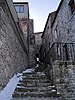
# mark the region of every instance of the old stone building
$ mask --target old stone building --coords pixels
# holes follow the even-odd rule
[[[43,32],[38,32],[33,34],[35,34],[35,54],[36,58],[39,57],[39,51],[42,44],[42,38],[41,37]]]
[[[17,15],[15,11],[15,8],[14,8],[12,0],[0,0],[0,88],[3,89],[4,87],[8,82],[11,77],[18,72],[20,72],[26,69],[28,65],[28,52],[26,46],[26,44],[24,40],[23,34],[21,30],[19,25],[19,21]]]
[[[26,92],[26,94],[19,95],[21,96],[25,96],[29,95],[32,96],[31,92],[35,91],[36,90],[36,94],[44,96],[43,95],[43,93],[48,96],[51,95],[51,98],[54,90],[55,88],[55,94],[58,93],[60,99],[56,99],[59,100],[74,100],[75,98],[75,51],[75,0],[61,0],[61,1],[56,11],[50,13],[47,19],[44,30],[45,31],[41,32],[34,33],[34,26],[33,19],[30,19],[29,16],[29,7],[28,2],[17,2],[13,3],[12,0],[0,0],[0,90],[1,90],[5,87],[9,80],[11,78],[16,74],[19,72],[21,72],[27,68],[34,67],[35,67],[36,63],[36,58],[38,57],[40,58],[39,65],[41,65],[40,69],[37,65],[35,70],[39,68],[40,70],[42,67],[42,72],[44,70],[44,73],[41,74],[38,71],[37,74],[33,72],[32,75],[29,73],[27,74],[30,74],[30,77],[27,76],[27,81],[25,79],[25,74],[27,73],[23,73],[23,76],[22,81],[19,82],[30,82],[32,77],[32,83],[22,84],[18,84],[18,90],[21,94],[22,91],[23,93]],[[37,83],[39,83],[40,81],[39,82],[40,79],[36,80],[38,79],[36,78],[41,78],[42,81],[41,81],[40,85],[43,81],[43,83],[44,86],[49,84],[49,86],[43,87],[46,89],[43,89],[43,88],[38,90]],[[43,74],[46,75],[45,80],[42,80],[42,78]],[[19,86],[22,86],[20,85],[25,86],[29,85],[28,89],[27,87],[21,87],[19,90]],[[49,90],[49,88],[52,89],[53,87],[53,91]],[[39,90],[41,91],[42,94],[39,94]],[[33,84],[36,88],[36,89],[34,89]],[[46,79],[49,78],[48,82]],[[46,94],[45,92],[49,93],[50,94]],[[29,91],[29,88],[33,88],[31,89]],[[46,81],[47,83],[47,84],[45,83]],[[35,96],[35,94],[32,95]],[[43,68],[45,68],[45,71],[44,69]],[[34,76],[35,74],[35,77],[32,76]],[[30,91],[30,95],[29,93]]]
[[[35,63],[35,42],[34,29],[34,24],[33,26],[34,22],[33,24],[33,19],[30,19],[29,24],[29,34],[28,39],[29,37],[29,67],[33,67],[32,66],[34,67]]]
[[[47,53],[51,47],[52,43],[52,38],[53,40],[51,29],[51,25],[55,16],[55,12],[56,14],[55,10],[54,12],[50,13],[47,19],[43,33],[41,37],[42,41],[42,45],[40,49],[40,60],[43,61],[44,61],[45,57]],[[42,52],[41,53],[41,51],[42,51]]]
[[[14,2],[14,5],[19,19],[19,23],[21,28],[23,32],[24,38],[26,45],[26,46],[28,50],[28,66],[31,67],[35,65],[35,59],[34,46],[34,40],[35,42],[34,33],[34,24],[33,26],[34,22],[33,24],[33,19],[30,19],[29,16],[29,7],[28,2]]]
[[[71,0],[61,0],[61,1],[57,10],[57,11],[50,14],[49,15],[44,29],[42,37],[42,44],[40,52],[42,51],[41,56],[42,54],[41,58],[42,56],[41,60],[43,59],[44,62],[46,60],[46,56],[47,56],[50,51],[50,50],[52,47],[53,54],[49,60],[46,61],[48,62],[49,64],[51,59],[51,61],[54,60],[52,61],[57,60],[74,60],[74,45],[75,41],[74,36],[75,38],[74,34],[75,36],[74,31],[75,33],[74,29],[75,31],[74,23],[75,25],[75,17],[74,19],[75,15],[75,1],[73,0],[69,1]],[[53,48],[55,48],[55,50],[53,51]],[[63,50],[64,48],[64,52]],[[50,58],[50,54],[49,56]]]
[[[75,99],[75,93],[74,95],[75,89],[74,90],[75,84],[75,76],[74,78],[75,72],[75,67],[74,69],[75,63],[75,52],[74,54],[75,50],[75,1],[73,0],[61,0],[61,1],[56,12],[54,16],[54,19],[51,24],[49,20],[48,20],[45,30],[43,31],[42,40],[43,41],[42,44],[40,51],[41,56],[39,56],[43,58],[40,58],[46,66],[46,68],[48,64],[48,72],[49,70],[48,74],[50,74],[50,79],[52,80],[52,84],[56,85],[58,93],[59,92],[62,96],[63,94],[63,98],[61,99],[67,100],[71,100]],[[48,43],[48,39],[47,36],[49,36],[45,33],[48,33],[48,29],[50,32],[51,37],[49,37],[49,41]],[[47,50],[47,45],[50,45],[50,48],[49,46]],[[47,27],[48,23],[50,23],[50,25],[48,26]],[[50,26],[50,28],[48,27]]]
[[[52,24],[52,31],[54,39],[53,41],[64,42],[72,43],[75,42],[74,35],[75,35],[74,32],[75,26],[74,28],[75,21],[75,17],[74,19],[75,14],[74,10],[75,12],[75,6],[74,8],[75,4],[74,5],[75,2],[74,0],[64,0],[66,1],[62,0],[57,10],[57,12],[53,23]],[[70,6],[72,6],[73,4],[73,7]],[[73,8],[73,12],[72,10]]]

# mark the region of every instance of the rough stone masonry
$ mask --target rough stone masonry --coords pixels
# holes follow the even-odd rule
[[[22,37],[19,35],[16,34],[20,34],[21,30],[20,32],[20,29],[18,29],[18,25],[15,21],[12,16],[12,14],[9,8],[9,6],[7,2],[7,0],[6,1],[4,0],[3,1],[1,0],[0,3],[0,89],[3,89],[8,82],[11,77],[18,72],[20,72],[24,70],[27,66],[27,54],[24,47],[23,48],[24,44],[22,40]],[[11,8],[12,6],[12,2],[10,2]],[[14,10],[13,11],[14,13]]]

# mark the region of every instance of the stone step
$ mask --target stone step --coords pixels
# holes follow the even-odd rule
[[[34,77],[41,77],[39,76],[43,77],[46,77],[44,73],[40,74],[34,73],[23,73],[22,76],[31,77],[29,76]]]
[[[22,73],[22,76],[34,76],[38,74],[35,73]]]
[[[36,77],[31,76],[33,77],[27,76],[23,76],[22,79],[24,79],[35,80],[35,79],[38,80],[43,79],[47,79],[45,76],[41,77],[36,76]]]
[[[44,91],[42,92],[50,91],[54,90],[53,91],[55,90],[56,92],[56,90],[55,86],[54,88],[52,87],[29,87],[17,86],[17,89],[16,87],[15,91],[20,92],[29,92],[27,91],[31,92],[35,91],[35,92],[39,91],[41,92]]]
[[[18,81],[20,82],[18,83],[16,88],[12,96],[14,97],[12,98],[21,97],[26,97],[24,98],[29,97],[59,97],[59,94],[57,94],[57,90],[56,90],[55,86],[50,86],[51,84],[50,80],[47,79],[44,73],[39,72],[37,73],[23,73],[22,80]]]
[[[28,82],[26,83],[38,82],[47,83],[48,82],[49,84],[50,80],[44,79],[29,79],[25,78],[27,79],[24,78],[20,81],[18,82],[26,82],[24,83]]]
[[[36,88],[28,88],[30,87],[27,88],[19,87],[15,89],[15,91],[20,92],[31,92],[35,91],[35,92],[39,90]]]
[[[59,97],[61,95],[59,95],[55,92],[48,91],[44,92],[37,92],[33,91],[35,92],[14,92],[12,96],[15,97],[53,97],[51,96],[55,97]]]
[[[25,79],[26,80],[21,80],[18,82],[23,83],[50,83],[50,81],[46,79],[35,80],[31,80]]]
[[[37,82],[33,81],[35,82],[29,82],[21,81],[18,83],[22,84],[26,84],[23,86],[34,86],[38,87],[41,86],[39,87],[44,86],[50,86],[50,83],[46,82]]]
[[[32,83],[26,83],[20,82],[16,85],[18,86],[31,87],[36,87],[34,86],[41,87],[46,87],[50,86],[50,83],[38,83],[36,84],[35,82],[31,84]]]
[[[34,84],[29,84],[21,82],[22,83],[18,83],[17,86],[29,87],[34,87],[35,86],[35,82]]]

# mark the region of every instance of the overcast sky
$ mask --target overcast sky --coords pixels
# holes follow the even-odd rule
[[[29,6],[30,18],[33,19],[34,19],[34,32],[42,32],[44,29],[47,18],[49,14],[50,13],[56,10],[61,0],[13,0],[15,3],[15,1],[18,2],[29,2]]]

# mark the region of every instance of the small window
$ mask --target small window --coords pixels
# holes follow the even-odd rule
[[[24,5],[15,5],[16,12],[19,13],[23,13],[24,11]]]
[[[19,9],[20,13],[23,13],[24,11],[24,6],[20,6]]]
[[[71,10],[72,15],[75,10],[75,1],[74,0],[70,0],[69,4],[71,9]]]
[[[19,13],[19,7],[17,6],[15,6],[16,12]]]

